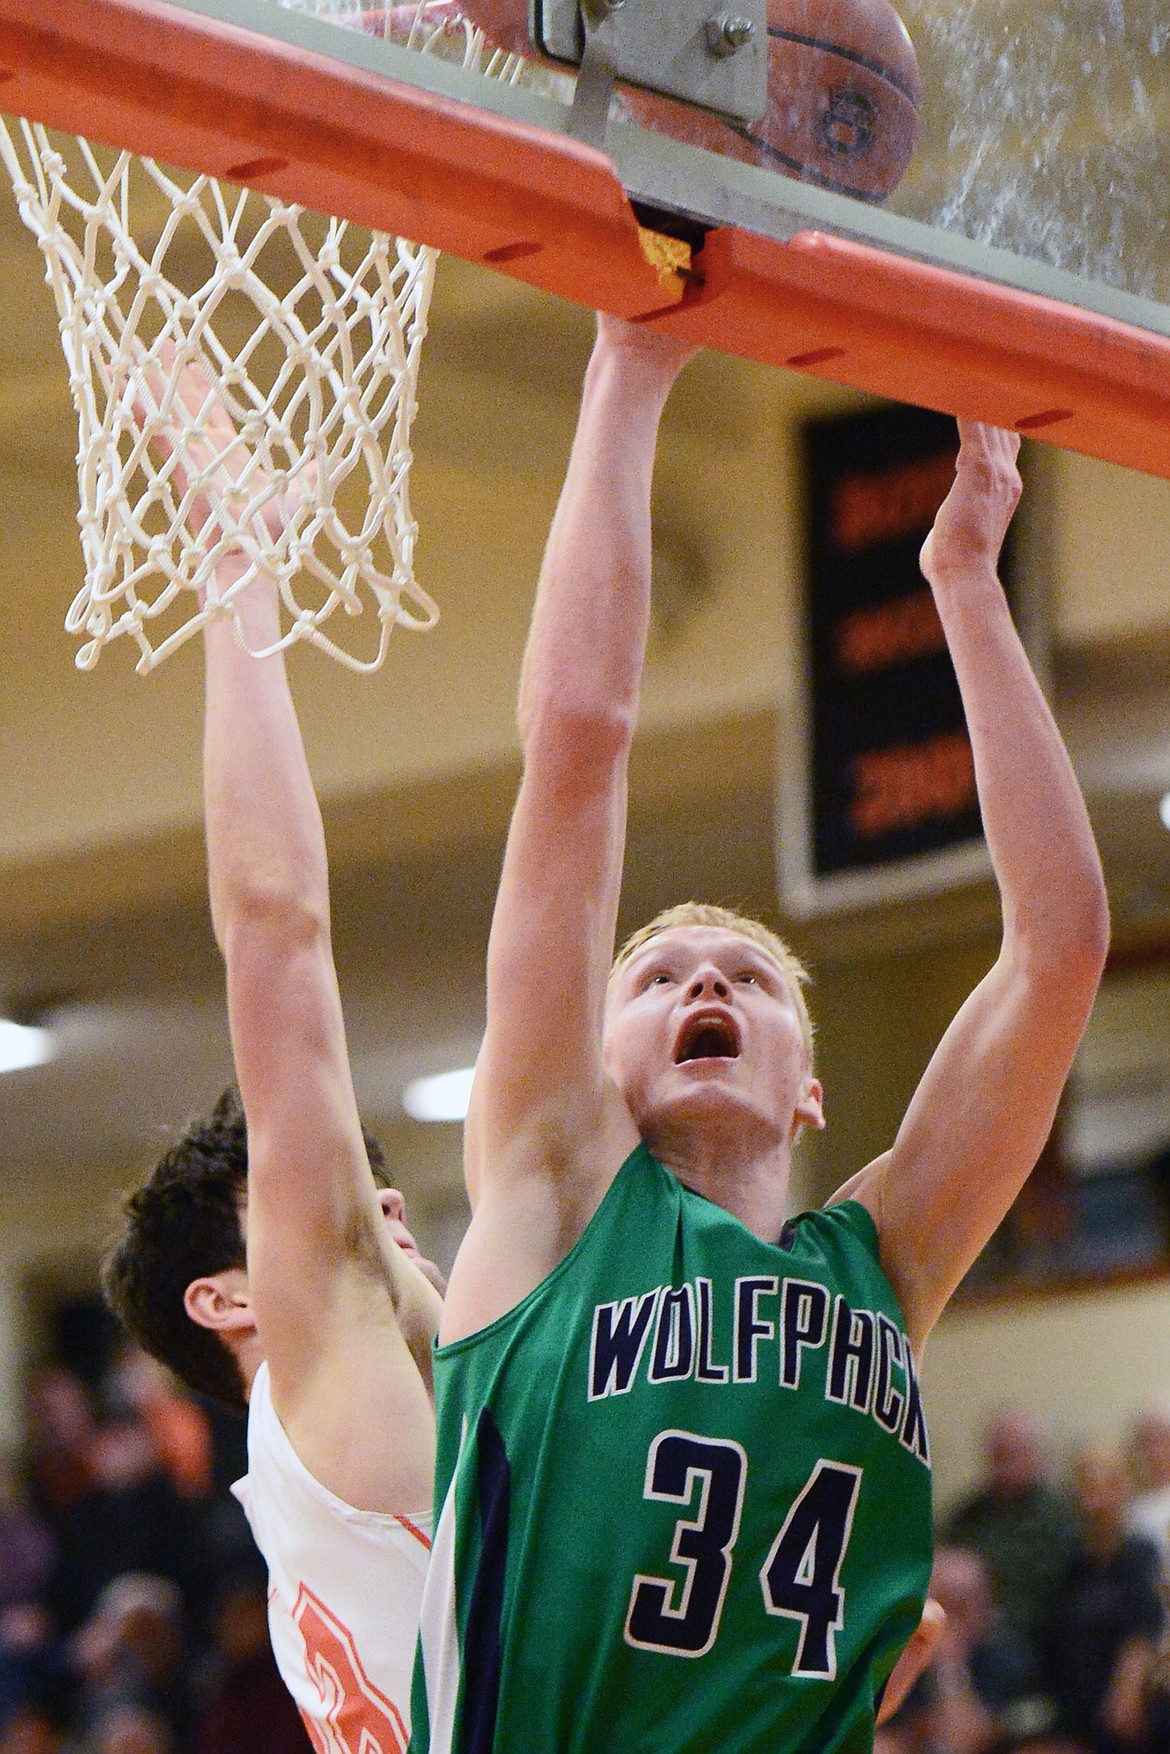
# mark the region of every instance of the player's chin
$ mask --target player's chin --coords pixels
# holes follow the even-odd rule
[[[762,1093],[755,1088],[753,1081],[737,1076],[735,1060],[695,1062],[703,1068],[694,1073],[689,1062],[677,1068],[682,1075],[676,1080],[659,1105],[659,1113],[663,1124],[708,1126],[722,1130],[747,1127],[753,1131],[763,1122],[768,1123],[775,1105],[770,1092]]]
[[[399,1240],[398,1245],[401,1250],[418,1270],[435,1288],[442,1297],[446,1295],[447,1281],[435,1263],[422,1256],[414,1240],[412,1236],[407,1240]]]
[[[447,1289],[447,1280],[436,1264],[417,1254],[412,1257],[417,1268],[434,1287],[441,1297],[445,1297]]]

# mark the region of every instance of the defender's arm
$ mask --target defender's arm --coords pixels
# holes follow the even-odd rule
[[[1015,631],[996,572],[1000,547],[1018,498],[1017,437],[972,423],[959,423],[962,441],[956,480],[923,550],[922,568],[931,584],[963,695],[986,837],[1001,895],[1004,933],[997,962],[958,1012],[924,1075],[891,1150],[863,1171],[847,1190],[869,1207],[878,1223],[884,1265],[900,1298],[913,1341],[919,1348],[948,1298],[997,1226],[1037,1161],[1095,997],[1107,950],[1108,912],[1100,865],[1083,799],[1057,728]]]
[[[241,648],[227,619],[214,617],[205,628],[206,684],[204,782],[211,911],[226,968],[229,1018],[237,1075],[248,1126],[249,1173],[246,1224],[250,1297],[270,1372],[275,1405],[302,1459],[319,1480],[358,1508],[401,1510],[429,1503],[434,1423],[423,1375],[438,1314],[437,1295],[387,1235],[357,1116],[331,947],[324,833],[281,656],[256,661]],[[243,632],[251,645],[270,644],[280,633],[275,582],[260,576],[239,600]],[[239,442],[225,410],[216,405],[210,413],[208,446],[230,473]],[[229,555],[219,564],[221,590],[239,577],[240,557]],[[184,386],[191,400],[206,398],[206,383],[197,375]],[[401,1439],[391,1455],[385,1440],[388,1429]],[[205,503],[193,511],[193,524],[206,517]]]

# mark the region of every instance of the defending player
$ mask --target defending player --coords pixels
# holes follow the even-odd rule
[[[625,830],[627,761],[636,717],[649,607],[649,489],[658,418],[684,354],[677,342],[602,319],[575,442],[538,589],[519,697],[525,770],[507,847],[489,949],[487,1022],[465,1142],[474,1217],[453,1271],[436,1358],[439,1523],[425,1597],[412,1749],[467,1754],[621,1750],[623,1754],[827,1754],[870,1747],[876,1694],[917,1617],[930,1566],[930,1474],[915,1365],[934,1320],[1035,1164],[1093,1000],[1107,947],[1107,911],[1095,846],[1071,765],[1015,634],[996,575],[997,556],[1020,491],[1011,436],[965,425],[955,484],[922,551],[965,699],[984,823],[1003,903],[1002,950],[938,1048],[891,1148],[853,1178],[828,1208],[785,1223],[791,1153],[802,1127],[823,1124],[799,971],[786,947],[760,926],[714,910],[684,909],[659,919],[611,966]]]
[[[281,656],[255,661],[238,644],[226,619],[206,625],[205,802],[212,918],[226,966],[230,1029],[244,1116],[229,1095],[208,1122],[190,1131],[127,1204],[126,1230],[107,1262],[106,1285],[114,1307],[144,1344],[195,1387],[248,1411],[249,1471],[241,1496],[270,1573],[270,1624],[276,1659],[320,1754],[396,1753],[407,1746],[410,1678],[430,1531],[434,1454],[430,1351],[439,1311],[439,1294],[412,1262],[400,1195],[377,1192],[356,1107],[331,948],[325,843]],[[240,599],[250,645],[263,647],[280,632],[275,587],[260,577]],[[227,413],[216,405],[209,416],[209,444],[227,470],[242,459]],[[182,392],[196,409],[209,393],[205,379],[189,371]],[[220,564],[220,587],[231,584],[240,561],[230,553]],[[195,505],[196,540],[208,509]]]

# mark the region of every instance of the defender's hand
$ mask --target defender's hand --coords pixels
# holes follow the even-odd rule
[[[184,497],[190,481],[186,465],[213,481],[217,500],[230,504],[232,498],[252,500],[268,492],[258,513],[272,538],[279,538],[315,479],[316,463],[306,462],[282,494],[274,491],[266,472],[255,466],[252,451],[239,434],[228,409],[200,364],[194,361],[183,368],[176,383],[176,415],[170,432],[157,431],[152,442],[164,457],[173,454],[180,431],[186,431],[183,450],[171,474],[177,498]],[[173,372],[177,349],[169,341],[160,349],[161,367],[147,364],[143,374],[157,408],[161,405],[169,373]],[[188,527],[196,539],[212,524],[223,524],[223,517],[207,493],[196,493],[188,515]],[[196,421],[198,425],[193,432],[187,423]],[[140,403],[139,418],[146,412]]]

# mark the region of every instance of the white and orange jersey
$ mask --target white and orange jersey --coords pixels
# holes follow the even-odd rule
[[[320,1484],[300,1461],[273,1408],[267,1366],[262,1364],[251,1387],[247,1432],[249,1474],[232,1489],[244,1508],[269,1572],[269,1626],[276,1662],[319,1754],[405,1754],[410,1729],[410,1693],[423,1583],[430,1550],[431,1513],[397,1516],[354,1509]]]

